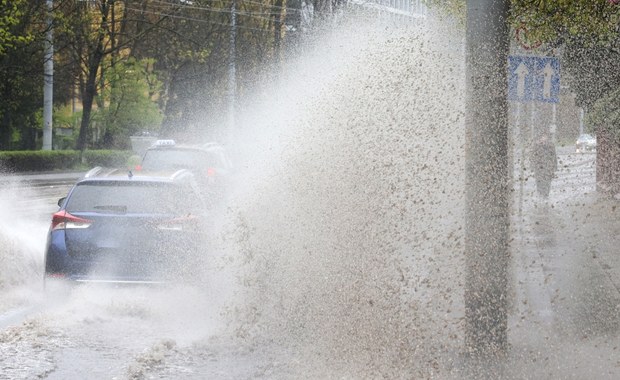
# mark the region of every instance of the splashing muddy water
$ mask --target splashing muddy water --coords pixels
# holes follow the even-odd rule
[[[251,136],[243,146],[251,153],[243,165],[249,174],[231,206],[234,241],[243,256],[245,285],[239,334],[294,348],[311,368],[368,376],[406,377],[430,374],[439,368],[438,352],[455,350],[460,343],[459,327],[462,316],[462,272],[463,144],[464,140],[463,103],[462,36],[445,26],[431,27],[428,21],[401,28],[343,26],[297,63],[284,77],[291,79],[275,92],[281,95],[259,104],[244,126]]]
[[[45,234],[48,224],[32,218],[22,217],[24,204],[18,200],[30,197],[30,190],[16,183],[8,182],[0,188],[0,209],[3,213],[3,217],[0,223],[0,265],[3,269],[0,279],[0,290],[16,285],[31,281],[41,276],[42,257],[41,253],[45,243]]]
[[[400,27],[380,25],[370,20],[343,22],[325,36],[314,41],[296,58],[287,63],[273,85],[259,87],[253,104],[245,106],[235,134],[236,187],[217,218],[221,218],[209,261],[207,289],[111,289],[77,288],[42,315],[0,337],[0,349],[10,351],[14,340],[28,342],[38,336],[35,349],[23,349],[23,359],[37,352],[49,359],[41,368],[28,372],[51,378],[72,378],[88,369],[91,373],[142,378],[155,374],[160,378],[189,378],[239,378],[250,377],[289,378],[425,378],[446,372],[462,344],[464,141],[464,78],[461,34],[445,23],[428,19]],[[16,375],[26,369],[14,367]]]
[[[0,265],[1,310],[12,313],[9,321],[0,313],[0,378],[82,379],[86,373],[94,378],[227,379],[260,378],[278,379],[381,378],[619,378],[618,325],[619,288],[616,274],[619,221],[616,201],[596,195],[596,158],[564,151],[548,202],[535,197],[536,185],[527,179],[528,164],[523,148],[513,169],[520,168],[519,205],[514,234],[509,327],[511,347],[505,362],[471,362],[459,355],[463,346],[464,104],[463,36],[449,24],[429,18],[414,24],[384,26],[369,19],[330,26],[331,32],[313,41],[271,77],[271,85],[258,86],[253,105],[244,104],[235,142],[230,147],[237,161],[236,185],[223,207],[212,214],[216,227],[206,252],[205,283],[200,286],[126,287],[60,286],[58,297],[35,292],[25,284],[40,284],[42,247],[49,219],[19,218],[21,200],[32,201],[24,187],[38,194],[40,189],[17,185],[0,193]],[[55,204],[55,198],[35,207],[35,215]]]

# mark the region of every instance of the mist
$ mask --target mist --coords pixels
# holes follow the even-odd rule
[[[345,19],[300,48],[299,55],[286,61],[267,81],[258,81],[251,104],[242,104],[228,147],[236,167],[232,188],[224,201],[211,211],[212,223],[205,252],[204,267],[197,269],[205,281],[197,286],[114,288],[90,286],[52,288],[58,296],[48,303],[46,313],[24,328],[23,336],[47,336],[42,351],[64,350],[60,360],[71,360],[93,366],[96,361],[82,339],[96,331],[96,346],[110,348],[119,357],[134,357],[126,369],[114,371],[136,379],[160,370],[164,361],[176,369],[215,355],[238,356],[266,374],[286,378],[419,378],[448,373],[462,345],[463,291],[464,95],[463,34],[449,22],[430,18],[385,24],[363,17]],[[25,227],[10,237],[3,250],[23,246],[41,267],[46,225],[37,226],[38,238],[24,245]],[[74,376],[75,365],[53,372],[57,378]],[[243,367],[224,369],[232,379],[243,372]],[[60,366],[51,359],[41,365],[41,372]],[[179,373],[162,370],[160,378],[173,378]],[[135,355],[145,345],[152,348]],[[13,281],[5,273],[2,282]],[[2,260],[11,257],[3,251]]]
[[[245,138],[238,143],[242,172],[227,215],[224,250],[229,250],[240,267],[241,285],[236,297],[239,307],[237,334],[243,338],[292,350],[304,365],[325,376],[404,377],[428,376],[448,364],[439,357],[446,352],[455,353],[460,343],[463,265],[462,242],[464,107],[463,101],[464,81],[461,33],[440,22],[429,19],[392,28],[368,21],[344,23],[284,69],[284,75],[275,88],[262,92],[268,96],[248,111],[240,129]]]

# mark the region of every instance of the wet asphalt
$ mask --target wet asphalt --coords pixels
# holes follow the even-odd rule
[[[559,168],[548,199],[542,199],[536,193],[533,179],[526,181],[521,198],[515,200],[522,208],[513,217],[513,245],[512,250],[515,279],[512,291],[512,310],[509,326],[509,338],[511,346],[509,365],[503,372],[503,378],[557,378],[580,379],[588,378],[607,379],[620,378],[620,209],[620,201],[609,195],[599,193],[596,189],[595,154],[579,155],[567,147],[558,151]]]
[[[620,201],[596,191],[595,176],[595,155],[577,155],[570,149],[559,149],[559,170],[553,182],[550,197],[544,200],[536,194],[534,180],[526,177],[523,183],[516,184],[513,206],[511,251],[513,260],[509,326],[509,353],[501,365],[485,362],[477,370],[465,371],[455,369],[452,374],[459,378],[489,378],[620,379],[620,219]],[[15,181],[28,186],[68,186],[82,176],[83,172],[64,173],[25,173],[0,176],[0,184]]]

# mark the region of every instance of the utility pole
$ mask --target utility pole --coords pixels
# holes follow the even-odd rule
[[[228,116],[228,124],[227,143],[231,145],[234,134],[235,126],[236,82],[236,27],[237,29],[236,20],[236,0],[232,0],[231,9],[231,22],[230,29],[229,52],[229,85]]]
[[[507,19],[509,5],[508,0],[468,0],[467,5],[466,60],[466,231],[465,347],[468,354],[479,357],[501,356],[507,348],[507,283],[509,263],[508,239],[509,235],[509,190],[507,92],[507,57],[509,49]]]
[[[53,44],[53,20],[52,16],[53,8],[53,0],[47,0],[47,6],[48,10],[47,19],[47,28],[45,42],[44,67],[44,90],[43,113],[43,139],[42,150],[52,150],[52,120],[53,98],[53,53],[54,49]]]

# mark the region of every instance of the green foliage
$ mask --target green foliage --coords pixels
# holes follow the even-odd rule
[[[41,39],[35,40],[33,36],[40,26],[36,10],[36,2],[16,1],[0,1],[0,49],[4,54],[0,53],[0,110],[0,149],[5,150],[11,149],[24,150],[37,148],[36,136],[38,131],[41,127],[40,120],[42,105],[42,81],[43,61],[42,56],[43,44]]]
[[[620,86],[620,74],[615,68],[620,59],[620,49],[592,43],[592,38],[586,37],[584,38],[574,38],[566,42],[562,50],[562,60],[563,82],[569,85],[572,91],[577,95],[576,100],[578,105],[589,109],[597,100],[602,98]]]
[[[54,134],[53,139],[53,146],[55,150],[64,150],[75,149],[76,145],[77,133],[82,115],[81,111],[75,112],[74,113],[71,105],[67,105],[54,109],[53,114],[53,130]],[[72,131],[69,135],[60,131]]]
[[[597,41],[601,42],[613,40],[617,37],[617,26],[620,19],[620,8],[606,1],[578,0],[516,0],[512,3],[511,20],[513,25],[526,27],[530,38],[545,43],[555,44],[559,40],[573,36],[594,36]]]
[[[141,156],[136,154],[132,154],[129,158],[128,156],[126,163],[127,163],[127,167],[132,169],[136,167],[136,166],[140,166],[142,161],[142,157]]]
[[[620,22],[620,7],[608,1],[576,0],[540,0],[532,1],[521,0],[513,2],[512,19],[514,24],[518,23],[528,30],[528,39],[541,43],[542,54],[551,47],[560,47],[563,75],[562,79],[576,95],[577,104],[587,108],[592,112],[591,118],[592,128],[605,128],[614,134],[620,135],[620,124],[617,119],[617,106],[613,105],[612,99],[618,99],[617,89],[620,84],[620,74],[615,68],[620,57],[620,39],[618,33]]]
[[[35,37],[29,32],[21,33],[20,32],[19,28],[15,28],[21,23],[24,12],[24,5],[27,3],[23,0],[0,0],[0,57],[22,44],[31,42]]]
[[[620,109],[618,106],[618,99],[620,99],[620,88],[615,89],[617,90],[612,91],[606,96],[598,100],[586,116],[586,125],[595,133],[601,130],[608,131],[618,141],[620,141]]]
[[[55,128],[75,128],[79,126],[79,121],[81,118],[81,112],[74,112],[71,105],[65,105],[54,109],[53,118],[53,124]]]
[[[225,123],[228,88],[228,67],[231,13],[229,0],[195,0],[191,2],[159,2],[54,0],[54,126],[73,126],[79,132],[79,147],[126,148],[129,143],[128,136],[144,129],[153,130],[164,124],[170,128],[166,132],[184,132],[191,124],[201,131]],[[10,150],[36,149],[40,144],[40,112],[42,105],[43,42],[46,37],[48,12],[45,1],[0,0],[0,100],[0,149]],[[280,0],[237,3],[236,65],[237,81],[237,98],[240,103],[267,67],[284,55],[279,49],[293,32],[286,30],[282,22],[290,5]],[[54,147],[74,147],[73,136],[55,135]],[[83,113],[67,114],[62,108],[76,99]],[[81,121],[80,129],[75,123]]]
[[[158,131],[162,116],[157,104],[152,98],[151,94],[159,95],[161,84],[154,73],[148,69],[153,66],[153,60],[144,59],[139,61],[130,57],[127,61],[118,62],[105,73],[108,83],[102,94],[104,99],[103,104],[107,104],[107,107],[96,112],[93,119],[102,123],[105,129],[103,143],[105,147],[122,148],[127,148],[129,143],[129,136],[143,130]]]
[[[422,0],[425,5],[430,8],[439,11],[441,15],[441,13],[446,14],[460,21],[464,26],[466,15],[466,4],[465,0]]]
[[[82,158],[82,163],[89,167],[99,166],[108,167],[122,167],[126,166],[129,159],[134,153],[132,151],[122,150],[84,150]]]
[[[90,150],[84,151],[81,157],[79,151],[71,150],[57,150],[55,151],[0,151],[0,168],[13,172],[44,171],[82,169],[96,166],[113,167],[125,167],[133,152],[129,151],[107,150]]]
[[[60,169],[70,169],[76,167],[80,161],[79,152],[75,151],[6,151],[0,153],[0,167],[6,170],[18,172],[25,171],[46,171]]]

